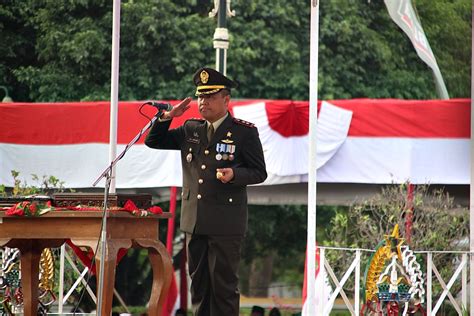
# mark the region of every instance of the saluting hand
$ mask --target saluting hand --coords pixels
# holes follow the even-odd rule
[[[192,98],[188,97],[184,99],[179,103],[180,104],[175,105],[171,111],[167,112],[165,112],[164,116],[165,118],[169,118],[178,117],[184,114],[190,107],[189,103],[191,102]]]
[[[217,179],[221,181],[223,183],[227,183],[231,181],[234,177],[233,169],[231,168],[220,168],[216,169],[217,173],[216,174]]]
[[[189,97],[187,97],[187,98],[177,104],[178,105],[173,106],[173,108],[170,112],[170,116],[173,117],[177,117],[183,115],[183,113],[187,111],[191,106],[188,104],[190,103],[192,99]]]

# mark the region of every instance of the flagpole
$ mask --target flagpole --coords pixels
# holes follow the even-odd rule
[[[227,17],[231,17],[235,16],[235,12],[230,9],[231,0],[214,0],[214,8],[209,14],[210,19],[217,15],[217,26],[213,38],[213,45],[216,50],[216,69],[220,72],[226,75],[227,65],[227,52],[229,45],[229,35],[227,27]]]
[[[474,315],[474,246],[474,187],[473,183],[474,179],[474,167],[473,163],[474,159],[474,143],[473,139],[474,135],[474,98],[473,100],[474,92],[474,67],[472,67],[474,64],[474,41],[471,41],[471,116],[470,124],[471,128],[470,141],[470,240],[470,257],[469,255],[470,266],[469,299],[470,311],[470,315]],[[471,18],[472,22],[474,22],[474,18],[472,14],[474,14],[474,2],[472,2],[471,13]],[[474,38],[474,24],[471,23],[471,30],[472,38]]]
[[[316,300],[315,275],[316,269],[315,265],[316,243],[316,208],[317,194],[316,149],[317,122],[318,88],[318,68],[319,14],[319,0],[311,0],[310,35],[310,62],[309,85],[309,156],[308,185],[308,203],[307,226],[307,254],[306,258],[307,262],[307,296],[305,304],[307,308],[304,316],[314,315],[318,315],[316,308]],[[320,295],[320,303],[322,298]]]
[[[115,193],[115,166],[113,163],[116,159],[117,133],[118,101],[119,62],[120,30],[120,16],[121,0],[113,0],[112,54],[111,69],[110,126],[109,155],[109,160],[111,167],[110,171],[105,178],[104,206],[104,212],[102,222],[99,251],[100,251],[99,274],[97,306],[97,311],[96,315],[102,315],[104,291],[105,258],[108,251],[107,246],[107,235],[108,197],[109,193]]]
[[[115,160],[116,156],[117,141],[118,101],[119,79],[119,60],[120,38],[120,10],[121,0],[113,0],[113,19],[112,40],[111,75],[110,113],[109,150],[109,163]],[[111,171],[110,193],[115,193],[116,191],[115,181],[116,177],[115,165]]]

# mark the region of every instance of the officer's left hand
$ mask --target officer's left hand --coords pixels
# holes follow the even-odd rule
[[[234,177],[233,169],[231,168],[220,168],[216,169],[217,173],[216,172],[217,179],[221,181],[223,183],[227,183],[231,181]]]

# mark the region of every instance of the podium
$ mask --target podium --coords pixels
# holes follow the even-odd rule
[[[100,239],[102,216],[102,211],[54,211],[47,213],[40,217],[17,217],[5,216],[5,212],[0,211],[0,245],[19,249],[21,253],[22,288],[24,297],[24,316],[30,316],[37,315],[38,302],[39,262],[41,253],[44,248],[59,247],[69,238],[76,246],[86,246],[95,251]],[[171,214],[167,213],[144,217],[136,217],[126,212],[118,211],[109,211],[107,222],[107,244],[104,263],[104,271],[99,270],[101,257],[100,248],[95,255],[97,274],[104,273],[102,309],[104,315],[111,315],[117,253],[119,249],[135,247],[147,249],[149,258],[153,273],[152,287],[150,297],[148,315],[161,315],[161,310],[172,278],[172,262],[166,248],[158,239],[159,225],[159,220],[170,218]]]

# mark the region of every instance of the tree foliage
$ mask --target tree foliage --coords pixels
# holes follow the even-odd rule
[[[105,100],[110,98],[111,40],[112,36],[112,1],[98,0],[3,0],[0,7],[0,85],[5,85],[15,101],[50,101]],[[417,56],[406,35],[392,22],[382,1],[352,0],[320,1],[319,82],[319,96],[322,100],[360,97],[381,98],[436,98],[432,72]],[[214,66],[215,53],[211,43],[216,21],[207,17],[213,6],[212,0],[123,0],[121,8],[120,61],[120,79],[119,96],[121,100],[152,99],[178,99],[193,93],[191,78],[194,71],[201,66]],[[309,43],[309,26],[310,8],[309,1],[259,0],[240,0],[231,4],[237,15],[228,20],[230,47],[228,53],[228,74],[241,83],[234,95],[240,98],[308,99]],[[451,97],[470,97],[470,42],[471,18],[469,1],[417,0],[413,1],[444,76]]]
[[[377,245],[384,235],[390,233],[396,224],[400,224],[400,235],[406,236],[405,218],[408,208],[408,201],[407,184],[393,185],[382,188],[380,193],[362,203],[352,205],[346,214],[339,212],[332,220],[328,232],[329,238],[335,245],[368,248],[372,248]],[[453,249],[453,242],[458,242],[468,235],[469,226],[468,221],[469,213],[467,209],[455,205],[452,197],[441,189],[430,190],[428,185],[416,185],[413,194],[413,219],[410,248],[420,250],[434,250]]]
[[[302,288],[307,232],[307,205],[249,205],[249,214],[248,230],[242,246],[241,282],[240,286],[244,295],[259,296],[266,296],[270,281],[283,282],[298,289]],[[328,239],[324,228],[339,208],[328,206],[318,206],[317,235],[318,240]],[[261,274],[266,274],[271,277],[264,280]],[[256,286],[260,288],[251,288]]]
[[[327,229],[329,238],[325,244],[331,246],[364,249],[375,249],[379,242],[383,240],[385,235],[389,235],[398,223],[400,228],[400,237],[406,237],[406,217],[409,210],[407,184],[384,187],[380,193],[362,203],[352,205],[347,212],[337,212]],[[454,205],[453,198],[441,189],[430,189],[428,185],[416,185],[413,194],[413,214],[409,247],[414,251],[442,251],[450,249],[461,251],[468,251],[469,222],[469,213],[468,209]],[[442,253],[433,256],[433,261],[446,279],[446,271],[453,272],[452,265],[454,261],[452,254]],[[346,268],[352,259],[345,252],[329,252],[331,265],[340,273]],[[366,255],[362,262],[368,262]],[[420,257],[419,262],[424,265]]]

